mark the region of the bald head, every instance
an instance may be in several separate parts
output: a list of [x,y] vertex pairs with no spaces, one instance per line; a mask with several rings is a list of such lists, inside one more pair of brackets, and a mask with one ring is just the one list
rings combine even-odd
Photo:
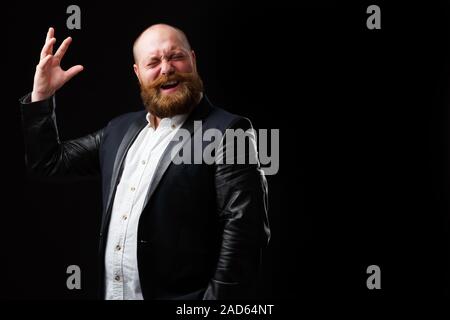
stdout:
[[151,44],[162,40],[169,39],[172,41],[177,43],[187,51],[191,51],[190,45],[186,35],[181,29],[171,26],[167,24],[156,24],[149,27],[140,34],[135,41],[133,47],[133,54],[136,64],[140,56],[143,46],[150,45],[151,47]]

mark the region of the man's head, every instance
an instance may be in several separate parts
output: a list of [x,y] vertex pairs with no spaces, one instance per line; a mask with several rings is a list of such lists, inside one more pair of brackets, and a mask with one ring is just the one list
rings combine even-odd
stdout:
[[174,27],[163,24],[156,24],[146,29],[136,40],[133,47],[134,61],[135,59],[134,71],[139,81],[141,89],[141,96],[144,104],[150,113],[160,118],[171,117],[175,115],[189,112],[195,105],[198,101],[203,90],[203,84],[197,72],[195,54],[191,48],[186,36],[182,31]]

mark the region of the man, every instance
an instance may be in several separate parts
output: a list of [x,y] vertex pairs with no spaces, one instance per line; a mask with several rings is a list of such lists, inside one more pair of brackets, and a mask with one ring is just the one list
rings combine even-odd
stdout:
[[[135,41],[133,51],[135,62],[133,67],[140,84],[142,98],[146,111],[125,114],[111,121],[105,128],[84,137],[69,141],[59,141],[55,118],[55,92],[74,76],[84,69],[80,64],[65,71],[61,69],[60,63],[72,39],[66,38],[54,55],[53,48],[56,41],[53,28],[49,29],[35,73],[33,91],[21,99],[27,166],[31,172],[47,176],[65,175],[72,176],[101,175],[103,195],[103,210],[100,234],[100,247],[102,294],[105,299],[230,299],[254,297],[261,251],[270,238],[267,216],[267,184],[258,163],[237,164],[226,161],[216,161],[212,164],[174,163],[173,154],[186,144],[179,144],[178,133],[184,131],[192,138],[198,131],[194,124],[201,120],[201,130],[215,129],[223,133],[230,129],[251,130],[251,124],[248,119],[227,112],[212,105],[203,93],[203,85],[197,71],[195,55],[183,31],[168,25],[158,24],[147,28]],[[217,152],[223,154],[229,142],[223,142]]]

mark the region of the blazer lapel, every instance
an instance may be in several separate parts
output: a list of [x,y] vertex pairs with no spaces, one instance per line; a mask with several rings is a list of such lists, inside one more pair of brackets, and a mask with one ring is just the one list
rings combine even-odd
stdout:
[[111,209],[112,199],[116,189],[118,183],[118,179],[121,173],[125,157],[130,147],[136,138],[138,134],[148,123],[145,117],[145,113],[142,113],[142,116],[135,120],[130,126],[123,138],[117,152],[115,159],[113,171],[111,176],[111,180],[106,208],[104,212],[105,216],[102,220],[103,224],[101,230],[105,227],[107,214],[109,216]]
[[204,96],[198,106],[193,110],[180,129],[189,131],[190,137],[181,143],[179,141],[179,130],[173,139],[171,140],[160,159],[157,166],[146,197],[143,207],[144,209],[149,200],[156,189],[162,178],[164,174],[172,162],[173,158],[177,155],[180,149],[189,141],[190,141],[195,133],[201,126],[198,128],[194,128],[194,121],[200,121],[206,117],[210,110],[210,103],[206,96]]

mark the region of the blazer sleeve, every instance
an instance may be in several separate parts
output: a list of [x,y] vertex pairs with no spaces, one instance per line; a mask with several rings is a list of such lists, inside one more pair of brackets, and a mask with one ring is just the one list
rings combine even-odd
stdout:
[[65,176],[82,177],[93,176],[99,174],[100,170],[99,159],[99,150],[103,133],[103,129],[80,138],[66,141],[60,141],[57,126],[55,112],[55,97],[53,96],[46,100],[35,102],[30,102],[30,93],[20,99],[20,103],[23,131],[25,150],[25,161],[28,171],[33,175],[49,177]]
[[[210,281],[203,297],[206,300],[238,299],[255,298],[259,270],[260,266],[262,249],[267,245],[270,238],[270,232],[268,218],[268,191],[267,182],[257,160],[256,144],[246,143],[246,152],[235,156],[233,151],[234,164],[230,164],[230,160],[216,163],[215,180],[219,218],[222,228],[222,235],[220,251],[214,276]],[[229,129],[254,130],[249,120],[245,118],[239,118]],[[256,164],[249,161],[242,165],[236,160],[243,156],[256,157]],[[229,142],[224,142],[222,151],[226,158],[230,156],[225,152],[229,146]]]

